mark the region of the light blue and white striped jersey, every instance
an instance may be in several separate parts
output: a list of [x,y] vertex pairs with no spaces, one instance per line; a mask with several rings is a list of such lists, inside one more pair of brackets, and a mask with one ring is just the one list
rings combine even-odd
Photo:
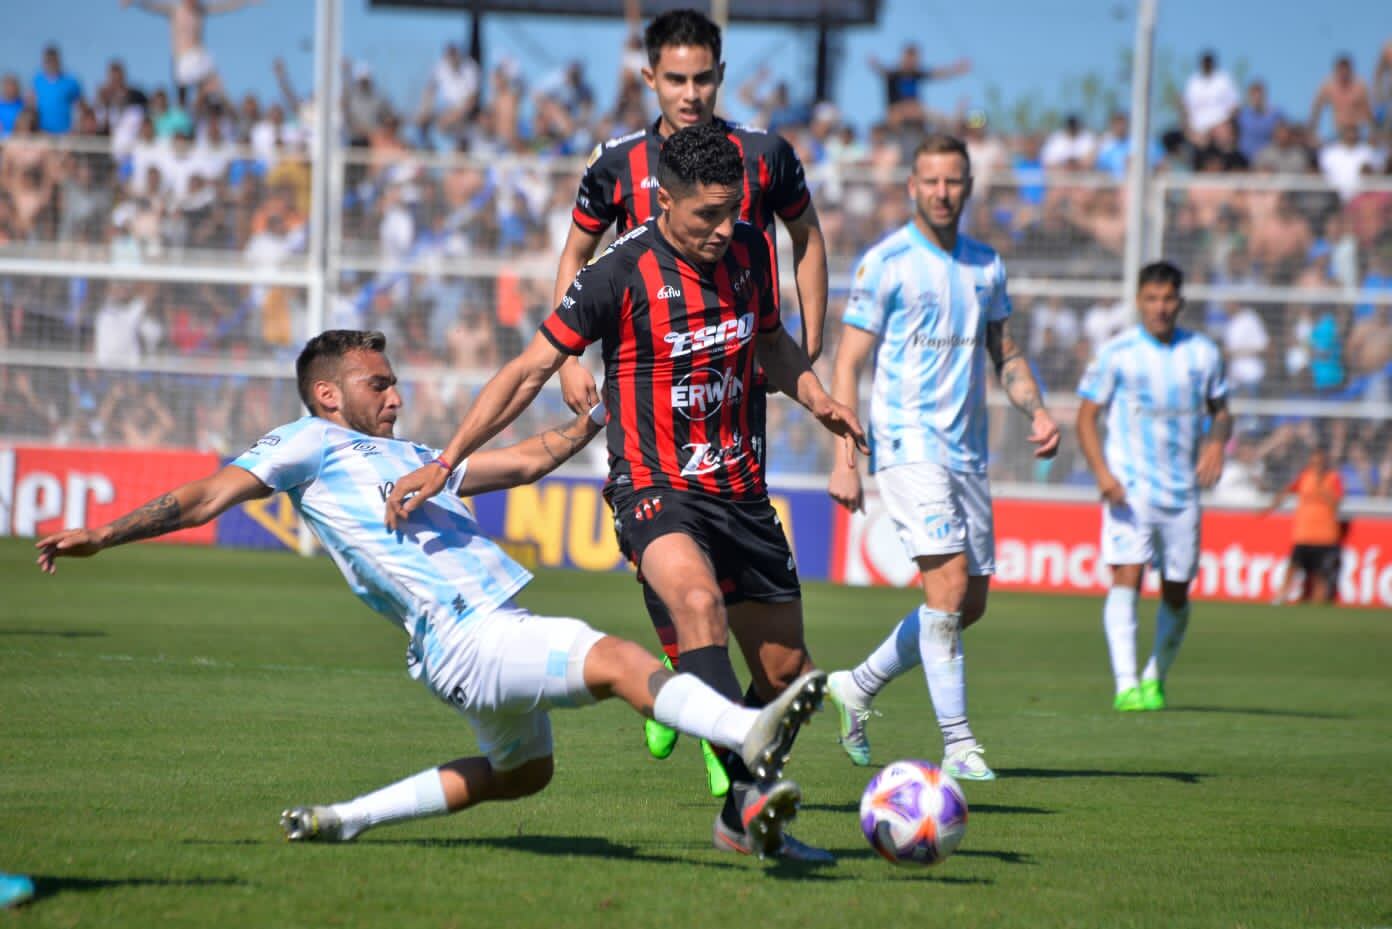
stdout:
[[1211,401],[1225,398],[1228,391],[1222,356],[1216,344],[1203,334],[1179,328],[1169,344],[1158,341],[1139,324],[1105,342],[1084,373],[1078,389],[1079,395],[1105,408],[1106,437],[1103,450],[1108,467],[1123,485],[1128,498],[1156,507],[1183,508],[1198,502],[1196,464]]
[[899,464],[926,462],[961,471],[984,473],[988,462],[988,445],[986,324],[1005,320],[1011,314],[1004,264],[992,248],[960,235],[952,254],[942,251],[911,222],[874,245],[858,264],[843,322],[878,335],[870,411],[871,473]]
[[412,638],[412,654],[419,655],[426,620],[470,624],[506,602],[533,578],[486,537],[457,492],[467,468],[467,461],[453,472],[445,489],[411,514],[404,532],[390,532],[384,523],[385,499],[395,480],[435,458],[439,451],[404,440],[371,436],[311,415],[268,433],[231,463],[247,470],[273,490],[286,492],[296,509],[336,563],[354,593],[368,605],[401,625]]

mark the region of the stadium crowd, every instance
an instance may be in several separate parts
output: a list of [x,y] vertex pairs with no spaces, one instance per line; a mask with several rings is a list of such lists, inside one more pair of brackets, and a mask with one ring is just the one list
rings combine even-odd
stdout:
[[[222,268],[304,268],[312,176],[308,145],[317,100],[295,88],[282,61],[270,62],[281,92],[273,101],[227,89],[201,42],[203,22],[180,33],[175,11],[174,80],[167,86],[132,87],[120,59],[110,61],[102,84],[87,89],[66,70],[60,48],[44,48],[32,78],[0,74],[0,254],[109,262],[130,268],[131,280],[11,275],[0,282],[0,347],[82,352],[102,366],[156,357],[283,358],[303,341],[307,290],[292,286],[144,281],[139,269],[171,263]],[[636,22],[619,56],[613,107],[599,107],[592,73],[578,59],[537,80],[508,59],[485,70],[457,45],[445,46],[418,101],[392,100],[364,63],[342,63],[342,266],[326,325],[384,329],[405,367],[455,373],[410,379],[421,435],[453,421],[472,381],[517,351],[549,309],[554,259],[565,236],[584,157],[598,141],[642,128],[653,116],[640,73],[646,63]],[[1285,396],[1342,401],[1392,401],[1392,304],[1327,300],[1331,287],[1346,295],[1392,292],[1392,45],[1387,43],[1366,80],[1341,56],[1300,115],[1283,111],[1257,79],[1241,90],[1212,53],[1204,53],[1176,103],[1179,123],[1156,133],[1150,159],[1165,183],[1163,252],[1184,266],[1192,284],[1225,285],[1241,299],[1196,300],[1188,319],[1225,347],[1237,397]],[[845,275],[858,253],[910,216],[900,187],[910,153],[927,128],[949,128],[969,141],[977,181],[965,231],[1001,251],[1015,280],[1049,278],[1057,298],[1016,286],[1015,307],[1045,388],[1071,393],[1094,346],[1127,323],[1127,306],[1086,297],[1086,284],[1120,280],[1124,245],[1128,115],[1117,112],[1101,127],[1071,115],[1049,134],[997,132],[979,112],[935,113],[920,104],[920,84],[966,73],[970,61],[928,68],[909,44],[893,63],[868,62],[886,81],[884,117],[862,133],[829,102],[805,101],[761,70],[727,93],[754,114],[750,122],[788,137],[806,167],[831,258],[833,285],[826,357],[834,352]],[[8,369],[0,434],[137,444],[188,443],[219,449],[269,422],[275,382],[17,368]],[[1325,443],[1348,469],[1350,493],[1392,495],[1392,434],[1383,420],[1283,421],[1251,420],[1234,447],[1259,487],[1279,484],[1310,443]],[[774,404],[775,470],[805,474],[824,467],[827,450]],[[1066,455],[1045,474],[1005,451],[1000,477],[1083,481],[1083,463]],[[205,389],[198,403],[170,404],[168,390]],[[117,423],[110,410],[132,407],[143,423]],[[1283,300],[1257,291],[1285,287]]]

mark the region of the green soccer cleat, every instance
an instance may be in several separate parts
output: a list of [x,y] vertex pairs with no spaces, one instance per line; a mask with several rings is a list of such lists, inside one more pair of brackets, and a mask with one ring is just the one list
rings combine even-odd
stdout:
[[703,739],[700,743],[707,772],[709,789],[712,796],[718,798],[724,797],[730,790],[730,781],[724,765],[709,742]]
[[1163,681],[1156,679],[1146,679],[1141,682],[1139,689],[1140,709],[1148,711],[1156,711],[1165,709],[1167,705]]
[[33,880],[27,875],[15,874],[0,872],[0,907],[16,907],[33,899],[36,892]]
[[1144,704],[1140,687],[1130,687],[1116,694],[1113,705],[1115,710],[1122,712],[1133,712],[1142,711],[1147,708]]
[[848,671],[837,671],[828,676],[826,692],[838,713],[839,735],[838,741],[855,766],[869,766],[871,756],[866,727],[869,719],[874,714],[869,705],[858,698]]
[[[645,743],[650,754],[654,759],[665,760],[673,753],[680,734],[675,730],[653,719],[645,720],[644,731]],[[670,657],[663,655],[662,664],[669,670],[674,670]]]

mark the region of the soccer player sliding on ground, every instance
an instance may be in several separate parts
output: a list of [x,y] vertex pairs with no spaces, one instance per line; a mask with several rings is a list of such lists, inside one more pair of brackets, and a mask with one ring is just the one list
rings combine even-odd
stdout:
[[[617,696],[648,717],[735,751],[756,776],[740,807],[741,824],[752,851],[763,856],[782,848],[782,825],[796,813],[801,791],[780,775],[797,730],[821,701],[822,674],[805,673],[759,712],[725,699],[691,674],[675,674],[635,643],[602,634],[576,618],[536,616],[511,600],[532,577],[485,536],[460,497],[532,482],[566,461],[599,432],[601,415],[580,414],[574,421],[505,449],[484,451],[445,467],[435,450],[393,436],[402,401],[381,333],[333,330],[310,339],[296,362],[299,393],[311,414],[268,433],[234,461],[208,478],[193,481],[100,528],[64,530],[37,541],[39,567],[52,574],[61,557],[87,557],[111,547],[206,523],[233,506],[283,490],[336,563],[355,595],[403,629],[409,638],[408,672],[468,719],[483,754],[449,762],[344,803],[288,808],[281,819],[288,840],[349,841],[373,826],[461,810],[480,802],[520,798],[543,790],[553,773],[550,707],[584,705]],[[445,495],[421,500],[389,532],[382,526],[382,506],[396,476],[423,464],[444,476]]]

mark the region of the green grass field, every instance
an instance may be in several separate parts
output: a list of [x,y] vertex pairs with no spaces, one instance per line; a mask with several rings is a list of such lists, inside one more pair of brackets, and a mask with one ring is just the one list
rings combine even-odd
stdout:
[[[0,917],[0,926],[830,926],[1367,927],[1392,925],[1392,617],[1375,611],[1199,605],[1170,687],[1172,711],[1121,716],[1110,711],[1110,681],[1096,600],[1001,594],[967,640],[972,721],[1002,779],[968,786],[971,822],[960,852],[935,870],[894,869],[871,854],[853,813],[870,770],[852,768],[836,746],[829,715],[804,732],[789,770],[806,795],[796,834],[839,854],[836,868],[805,870],[728,856],[709,847],[712,815],[696,746],[686,741],[666,763],[647,758],[637,717],[620,704],[556,714],[558,776],[543,796],[377,831],[348,846],[292,846],[282,841],[276,819],[284,805],[341,800],[474,749],[468,726],[403,673],[404,638],[350,596],[330,562],[275,554],[137,546],[62,565],[56,579],[37,573],[26,542],[0,543],[0,868],[37,876],[39,900]],[[857,660],[914,599],[908,592],[807,586],[808,639],[824,668]],[[521,599],[535,611],[580,615],[603,629],[653,641],[630,578],[545,572]],[[877,760],[939,756],[940,740],[917,672],[883,694],[872,730]]]

